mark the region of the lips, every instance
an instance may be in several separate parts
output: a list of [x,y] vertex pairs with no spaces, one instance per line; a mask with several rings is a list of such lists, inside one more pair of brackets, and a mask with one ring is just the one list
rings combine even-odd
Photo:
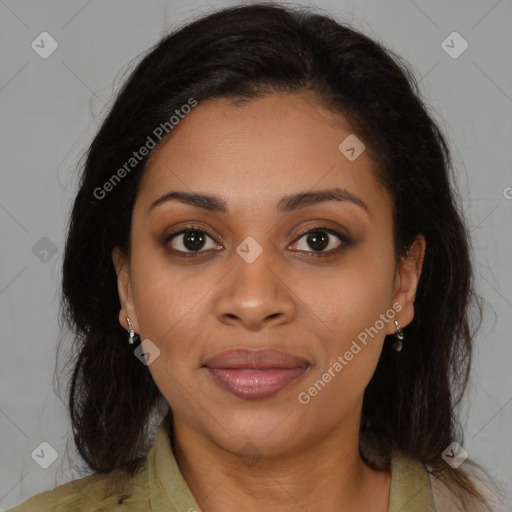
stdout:
[[239,398],[250,400],[262,399],[276,394],[296,381],[310,366],[306,359],[284,352],[273,349],[232,349],[220,353],[206,360],[205,365],[215,384]]

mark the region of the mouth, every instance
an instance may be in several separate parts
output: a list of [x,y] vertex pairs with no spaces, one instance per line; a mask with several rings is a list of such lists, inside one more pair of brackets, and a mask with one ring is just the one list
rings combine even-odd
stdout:
[[222,352],[207,360],[204,365],[216,385],[241,399],[250,400],[256,400],[266,398],[274,395],[293,384],[311,367],[305,359],[274,349],[245,349],[239,348]]

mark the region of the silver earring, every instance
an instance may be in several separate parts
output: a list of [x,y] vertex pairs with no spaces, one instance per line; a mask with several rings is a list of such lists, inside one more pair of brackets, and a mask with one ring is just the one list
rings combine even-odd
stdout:
[[127,316],[127,321],[129,328],[129,336],[128,343],[132,345],[137,337],[132,327],[131,323],[128,317]]
[[403,332],[399,323],[395,320],[394,322],[396,326],[397,330],[395,334],[396,338],[396,340],[393,344],[393,349],[398,352],[402,350],[403,346],[403,345],[402,341],[404,337]]

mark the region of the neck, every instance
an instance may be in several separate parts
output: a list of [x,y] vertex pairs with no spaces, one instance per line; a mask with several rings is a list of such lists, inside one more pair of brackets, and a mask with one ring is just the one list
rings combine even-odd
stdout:
[[266,510],[272,507],[284,512],[300,510],[330,510],[387,512],[389,504],[390,472],[377,472],[367,466],[360,456],[358,447],[359,423],[354,424],[351,429],[338,428],[314,441],[309,440],[288,453],[273,457],[261,457],[247,445],[244,454],[235,454],[224,449],[212,440],[175,419],[173,427],[174,455],[183,476],[196,500],[204,512],[223,512],[243,510],[248,512]]

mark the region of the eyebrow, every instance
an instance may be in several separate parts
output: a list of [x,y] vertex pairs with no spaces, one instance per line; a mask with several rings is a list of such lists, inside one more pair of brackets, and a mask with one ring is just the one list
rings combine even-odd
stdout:
[[[283,197],[278,203],[277,208],[278,212],[285,213],[315,205],[321,202],[330,201],[345,201],[359,206],[369,214],[369,209],[367,205],[364,201],[347,190],[338,187],[336,188],[323,190],[302,192]],[[148,213],[158,206],[169,201],[174,200],[178,201],[182,203],[213,212],[228,213],[227,202],[219,196],[196,193],[190,193],[178,191],[170,191],[153,202],[148,209]]]

